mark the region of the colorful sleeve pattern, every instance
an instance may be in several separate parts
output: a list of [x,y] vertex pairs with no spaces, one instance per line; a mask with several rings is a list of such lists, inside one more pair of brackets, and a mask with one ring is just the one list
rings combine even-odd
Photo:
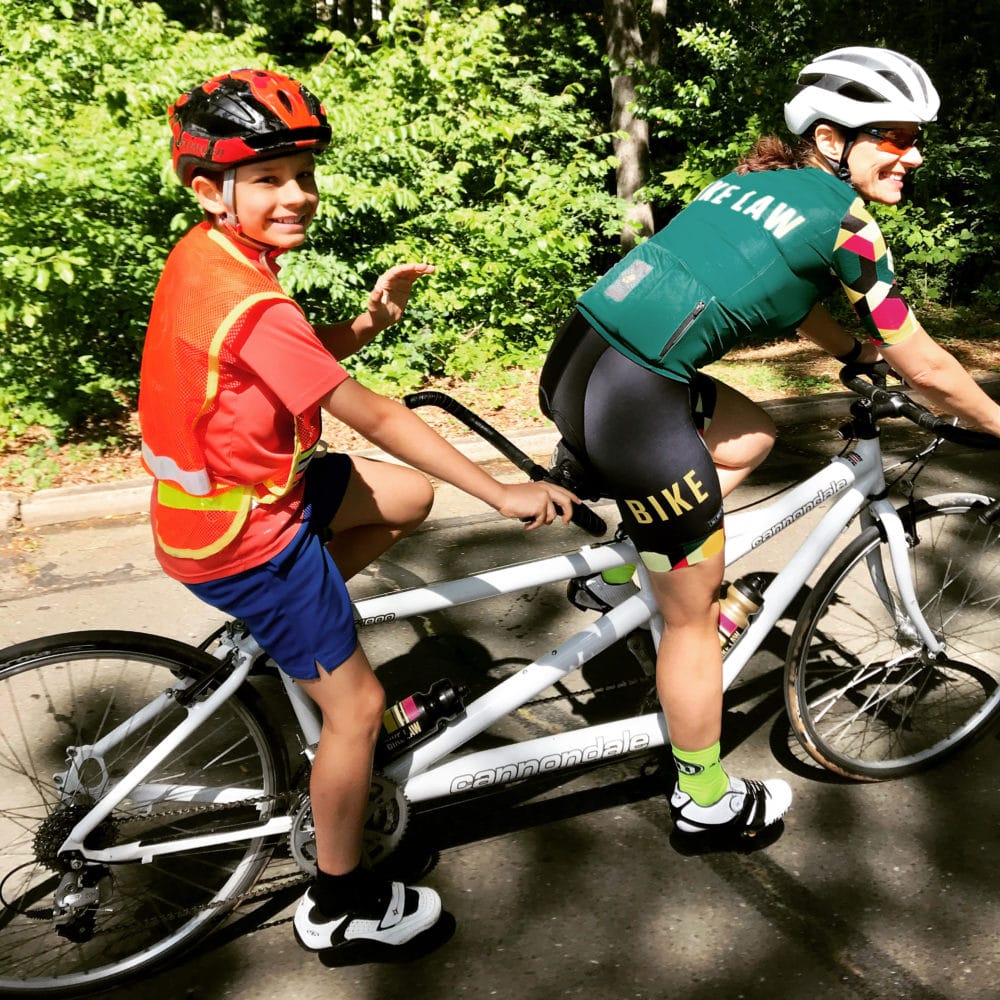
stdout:
[[904,340],[918,328],[917,320],[896,287],[891,253],[876,222],[866,209],[859,197],[852,204],[843,218],[834,249],[833,265],[845,291],[867,333],[875,344],[892,346]]

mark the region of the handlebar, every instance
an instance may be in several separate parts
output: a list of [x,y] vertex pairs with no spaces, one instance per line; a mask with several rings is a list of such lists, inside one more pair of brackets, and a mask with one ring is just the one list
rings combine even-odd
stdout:
[[[427,405],[437,406],[452,415],[495,448],[533,481],[552,480],[547,469],[537,463],[494,427],[453,398],[442,392],[433,389],[405,395],[404,404],[411,409]],[[605,520],[583,503],[574,505],[571,521],[589,534],[599,537],[607,532]]]
[[1000,437],[958,426],[947,418],[938,416],[914,400],[904,390],[885,388],[885,377],[891,371],[885,361],[874,364],[848,364],[840,371],[840,379],[846,387],[869,402],[871,415],[874,420],[897,417],[906,419],[923,429],[943,439],[971,449],[1000,450]]

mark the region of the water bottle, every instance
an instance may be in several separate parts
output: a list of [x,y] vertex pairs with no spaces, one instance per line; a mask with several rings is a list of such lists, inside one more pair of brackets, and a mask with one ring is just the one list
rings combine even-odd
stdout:
[[753,619],[760,610],[763,603],[763,591],[767,581],[763,574],[755,573],[741,578],[728,586],[720,601],[720,606],[718,630],[723,656],[733,647]]
[[428,691],[416,693],[393,704],[384,713],[382,727],[376,747],[376,762],[382,764],[408,750],[434,733],[448,721],[455,718],[464,711],[464,700],[469,690],[463,686],[456,686],[447,678],[434,683]]

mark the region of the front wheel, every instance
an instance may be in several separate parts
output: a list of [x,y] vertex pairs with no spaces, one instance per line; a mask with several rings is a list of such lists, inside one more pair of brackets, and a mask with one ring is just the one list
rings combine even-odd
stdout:
[[785,702],[795,735],[811,757],[834,772],[863,781],[900,777],[929,765],[980,735],[1000,705],[1000,527],[978,521],[987,499],[964,494],[950,494],[919,502],[908,528],[911,537],[910,564],[919,605],[932,632],[946,644],[944,654],[930,655],[911,626],[898,598],[887,545],[877,525],[869,527],[840,554],[822,576],[805,603],[793,635],[786,665]]
[[59,997],[80,995],[147,971],[204,935],[251,887],[268,860],[272,844],[260,838],[224,841],[238,827],[255,826],[275,813],[286,783],[285,752],[262,719],[254,692],[245,684],[121,801],[85,842],[97,850],[139,841],[153,846],[178,837],[221,834],[220,843],[181,853],[153,853],[144,861],[77,867],[59,849],[76,823],[186,715],[182,697],[157,698],[211,672],[219,661],[172,640],[128,632],[80,632],[27,642],[0,653],[0,952],[0,995]]

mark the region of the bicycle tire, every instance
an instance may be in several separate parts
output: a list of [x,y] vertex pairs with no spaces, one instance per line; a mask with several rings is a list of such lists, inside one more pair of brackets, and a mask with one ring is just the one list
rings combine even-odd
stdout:
[[917,503],[908,529],[911,537],[910,560],[918,600],[931,630],[948,644],[945,656],[935,661],[923,654],[917,636],[896,624],[874,588],[867,559],[877,559],[884,568],[895,601],[895,583],[889,564],[888,548],[877,524],[866,529],[829,566],[805,602],[790,643],[785,676],[785,699],[791,725],[801,745],[812,758],[835,773],[858,780],[879,780],[903,776],[929,766],[980,736],[992,721],[1000,702],[1000,525],[980,523],[977,516],[990,500],[968,494],[945,494]]
[[[205,936],[255,882],[268,861],[274,843],[260,839],[233,842],[200,851],[156,856],[147,862],[107,865],[97,882],[100,899],[92,911],[59,932],[53,908],[54,894],[65,872],[55,854],[76,820],[100,796],[97,786],[109,787],[175,724],[185,709],[177,704],[132,731],[83,775],[89,801],[70,804],[60,792],[57,774],[67,771],[67,748],[90,745],[179,678],[204,677],[219,661],[168,638],[118,631],[68,633],[23,643],[0,654],[0,828],[0,994],[8,996],[78,996],[147,973]],[[286,754],[261,712],[257,695],[246,683],[144,780],[143,793],[125,799],[93,835],[103,848],[122,841],[221,831],[270,818],[287,783]],[[241,788],[264,801],[199,806],[168,792],[180,785],[199,786],[210,801],[212,789]]]

